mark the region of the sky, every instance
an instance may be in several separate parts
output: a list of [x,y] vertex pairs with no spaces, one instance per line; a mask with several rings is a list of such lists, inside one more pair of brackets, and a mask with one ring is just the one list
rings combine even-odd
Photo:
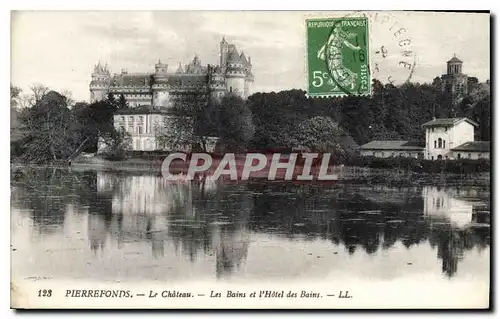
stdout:
[[[299,11],[76,11],[14,11],[11,17],[11,83],[28,92],[30,85],[39,83],[58,91],[69,90],[76,101],[88,101],[90,76],[96,62],[107,63],[112,73],[120,73],[123,67],[131,72],[154,72],[154,65],[159,59],[169,65],[169,72],[175,72],[179,62],[186,64],[197,54],[203,64],[217,64],[219,57],[219,43],[223,37],[252,59],[254,77],[254,92],[266,92],[293,89],[306,89],[306,38],[305,19],[320,17],[338,17],[350,13]],[[446,63],[454,54],[463,61],[463,72],[482,81],[490,78],[490,18],[488,14],[431,12],[390,12],[390,19],[373,18],[373,11],[370,15],[370,64],[380,62],[381,79],[391,75],[402,80],[405,75],[397,64],[401,58],[397,40],[409,38],[416,59],[412,82],[429,82],[446,71]],[[383,60],[375,53],[383,45],[388,51],[388,57]],[[394,31],[404,28],[404,37],[396,38]]]

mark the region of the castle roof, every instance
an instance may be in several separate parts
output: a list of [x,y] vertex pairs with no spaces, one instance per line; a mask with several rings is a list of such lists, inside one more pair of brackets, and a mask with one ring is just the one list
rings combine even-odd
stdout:
[[228,58],[228,62],[240,62],[241,64],[240,56],[239,56],[237,51],[235,48],[234,50],[230,52]]
[[422,123],[422,127],[427,127],[446,126],[454,126],[458,124],[463,121],[465,121],[477,127],[478,125],[477,123],[469,119],[464,117],[465,118],[444,118],[434,119],[423,124]]
[[205,74],[176,74],[169,76],[167,83],[169,85],[177,87],[196,86],[205,86],[207,83],[207,75]]
[[446,62],[448,63],[464,63],[454,55],[449,61]]
[[101,65],[100,60],[97,65],[94,66],[94,68],[93,73],[104,74],[109,75],[110,74],[108,69],[107,62],[104,67]]
[[461,151],[480,152],[490,152],[491,145],[490,141],[471,141],[460,145],[459,146],[452,149],[452,151]]
[[240,61],[246,65],[247,63],[248,65],[248,62],[244,53],[242,52],[240,56]]
[[146,86],[151,84],[152,82],[151,80],[152,74],[146,73],[134,73],[130,74],[126,73],[128,74],[115,74],[113,77],[111,84],[113,87],[122,86]]

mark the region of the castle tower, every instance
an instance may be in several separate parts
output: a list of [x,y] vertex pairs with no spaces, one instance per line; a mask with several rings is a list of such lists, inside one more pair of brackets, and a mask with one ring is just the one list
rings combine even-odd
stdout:
[[110,73],[108,69],[107,64],[103,67],[100,62],[95,66],[93,71],[91,75],[91,81],[89,85],[90,95],[90,101],[91,103],[105,99],[109,88],[111,77]]
[[228,55],[227,59],[225,77],[226,75],[226,92],[231,95],[235,95],[245,99],[245,79],[246,75],[245,68],[246,66],[241,59],[239,55],[235,46],[231,44],[228,47]]
[[167,86],[168,76],[168,64],[165,64],[158,60],[158,63],[155,64],[155,72],[153,76],[154,80],[154,85],[152,86],[153,94],[153,108],[156,109],[168,107],[169,99],[169,91]]
[[226,92],[226,87],[225,82],[224,75],[220,66],[216,66],[208,65],[208,68],[209,86],[212,97],[218,100],[222,99]]
[[442,91],[445,91],[451,94],[453,100],[455,101],[461,96],[468,93],[468,76],[462,73],[462,68],[463,62],[454,55],[451,59],[447,61],[447,72],[441,76],[442,82]]
[[220,67],[225,74],[227,61],[228,55],[228,41],[227,43],[224,37],[220,43]]

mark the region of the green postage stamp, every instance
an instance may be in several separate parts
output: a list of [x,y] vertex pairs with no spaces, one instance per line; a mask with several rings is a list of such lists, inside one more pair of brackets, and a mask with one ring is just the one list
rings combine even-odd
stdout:
[[307,34],[307,93],[311,96],[365,95],[371,93],[371,83],[369,65],[369,46],[368,19],[364,17],[345,17],[343,18],[316,19],[306,20]]

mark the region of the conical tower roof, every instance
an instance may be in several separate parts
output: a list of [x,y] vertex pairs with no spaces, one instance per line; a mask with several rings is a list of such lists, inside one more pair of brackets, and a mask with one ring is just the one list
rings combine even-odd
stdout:
[[449,63],[463,63],[463,61],[462,61],[455,56],[457,55],[455,55],[448,61],[446,62]]
[[248,64],[248,62],[244,53],[242,52],[240,56],[240,61],[245,64]]

